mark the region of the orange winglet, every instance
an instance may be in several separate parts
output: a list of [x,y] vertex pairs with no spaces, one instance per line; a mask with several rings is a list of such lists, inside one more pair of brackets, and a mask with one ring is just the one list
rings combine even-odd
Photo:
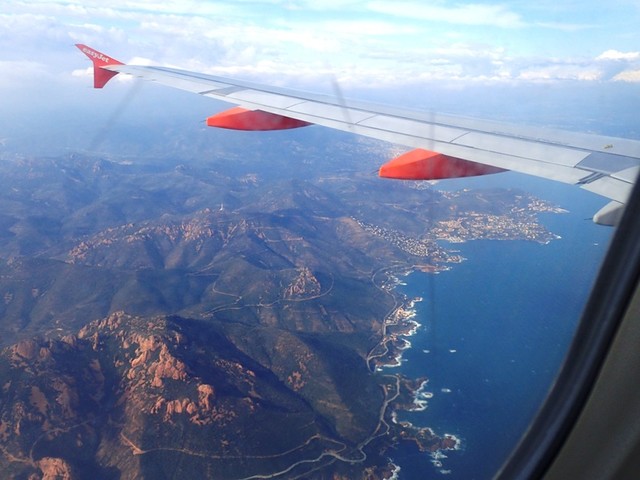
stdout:
[[393,159],[380,167],[379,177],[412,180],[431,180],[475,176],[496,173],[506,171],[499,168],[469,161],[422,149],[415,149]]
[[258,131],[267,131],[297,128],[310,125],[310,123],[280,115],[270,113],[259,110],[248,110],[241,107],[235,107],[207,118],[206,122],[207,126],[237,130]]
[[124,65],[123,63],[108,56],[83,44],[76,44],[76,47],[80,49],[93,63],[94,69],[94,88],[102,88],[109,80],[115,76],[118,72],[107,70],[101,67],[112,65]]

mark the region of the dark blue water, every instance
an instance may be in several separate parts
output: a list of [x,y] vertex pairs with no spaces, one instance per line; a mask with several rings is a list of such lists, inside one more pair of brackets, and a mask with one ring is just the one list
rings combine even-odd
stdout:
[[505,180],[511,184],[525,181],[527,190],[555,201],[572,213],[559,215],[542,214],[543,223],[562,238],[545,245],[521,241],[477,241],[454,245],[468,260],[437,276],[416,272],[405,278],[407,285],[399,288],[410,297],[421,296],[425,300],[417,305],[417,319],[423,326],[411,339],[413,347],[405,353],[401,372],[411,377],[428,376],[429,382],[425,390],[434,393],[425,412],[401,413],[399,418],[411,421],[415,425],[432,427],[438,434],[451,433],[462,439],[462,450],[448,453],[440,467],[433,466],[431,457],[406,444],[391,456],[401,468],[400,479],[450,478],[455,479],[485,479],[493,476],[516,444],[546,395],[564,357],[612,232],[611,228],[596,226],[588,219],[607,201],[574,188],[549,186],[549,182],[525,179],[518,176]]

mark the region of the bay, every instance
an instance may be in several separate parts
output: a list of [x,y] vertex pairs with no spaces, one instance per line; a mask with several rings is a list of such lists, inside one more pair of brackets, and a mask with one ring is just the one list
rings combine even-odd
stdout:
[[[475,241],[447,246],[458,250],[467,260],[438,275],[415,272],[406,277],[400,291],[410,298],[421,297],[425,300],[416,304],[416,319],[422,326],[410,340],[413,347],[404,353],[402,366],[393,371],[414,378],[426,376],[430,379],[424,391],[434,393],[424,411],[399,414],[399,420],[407,420],[418,426],[429,426],[438,434],[452,434],[461,439],[461,450],[446,453],[447,458],[435,459],[410,445],[402,445],[390,456],[401,468],[399,479],[449,478],[454,479],[485,479],[493,477],[523,434],[548,392],[565,356],[613,230],[593,224],[590,218],[602,205],[602,199],[574,188],[550,186],[548,181],[526,180],[527,190],[555,201],[568,210],[568,214],[542,214],[542,222],[561,238],[544,245],[525,241]],[[506,180],[514,183],[514,177]]]

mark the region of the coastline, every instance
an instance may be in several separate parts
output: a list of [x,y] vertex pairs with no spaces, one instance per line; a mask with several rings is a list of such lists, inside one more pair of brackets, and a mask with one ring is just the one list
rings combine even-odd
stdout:
[[[402,355],[413,346],[410,338],[418,333],[422,325],[416,320],[417,312],[416,305],[424,300],[421,296],[410,298],[396,291],[397,286],[407,285],[397,277],[406,276],[417,270],[433,274],[451,267],[441,266],[421,265],[403,269],[399,272],[387,272],[387,280],[380,288],[395,298],[396,306],[386,316],[383,323],[383,334],[379,343],[372,349],[366,360],[371,372],[396,379],[398,386],[397,396],[390,404],[385,416],[389,419],[389,431],[393,443],[405,442],[414,443],[418,450],[430,456],[432,465],[442,474],[448,474],[452,471],[445,468],[443,462],[448,456],[443,452],[461,450],[462,440],[455,435],[447,433],[439,435],[429,426],[417,426],[406,420],[398,420],[400,412],[419,412],[427,409],[429,400],[433,398],[434,393],[426,390],[429,381],[427,377],[410,378],[400,373],[387,372],[401,367],[405,360]],[[391,475],[384,480],[398,480],[401,469],[390,457],[388,467],[391,468]]]
[[[502,235],[481,235],[475,224],[440,225],[444,235],[437,241],[459,245],[456,259],[460,261],[428,264],[439,259],[432,257],[422,259],[423,265],[391,265],[377,272],[377,286],[395,299],[396,308],[385,317],[380,344],[368,355],[369,365],[378,375],[397,378],[403,374],[414,379],[428,371],[431,379],[417,385],[388,408],[390,432],[416,428],[407,419],[417,425],[430,425],[432,436],[437,432],[455,443],[455,449],[464,451],[464,455],[451,455],[443,448],[421,454],[405,439],[413,441],[409,432],[404,439],[389,439],[400,447],[390,454],[389,462],[398,463],[402,472],[393,478],[422,478],[425,472],[432,475],[449,474],[450,478],[486,478],[495,473],[529,421],[539,401],[545,395],[558,361],[573,330],[572,322],[558,323],[554,318],[578,318],[582,305],[580,292],[588,291],[588,273],[597,268],[598,261],[589,262],[583,269],[566,268],[578,258],[593,258],[594,250],[603,251],[607,241],[584,242],[584,238],[607,239],[607,235],[575,214],[560,219],[548,214],[565,213],[564,209],[553,210],[537,203],[524,207],[535,214],[545,213],[544,222],[536,220],[532,229],[530,219],[500,225]],[[513,279],[509,285],[518,285],[518,278],[514,276],[513,264],[534,278],[548,279],[524,295],[506,295],[501,304],[485,304],[487,323],[479,329],[474,302],[457,302],[458,292],[474,292],[474,301],[482,300],[474,290],[492,278]],[[408,335],[413,329],[410,322],[432,317],[436,319],[452,319],[445,328],[440,324],[427,323],[416,335]],[[583,197],[577,194],[568,203],[571,211],[585,211]],[[492,334],[509,325],[513,335],[508,341]],[[489,449],[484,443],[487,433],[496,431],[501,434]],[[532,312],[515,323],[505,311]],[[428,308],[411,302],[415,295],[424,295],[429,303]],[[542,301],[549,303],[549,313],[543,314],[534,306]],[[406,316],[406,322],[393,323],[397,315]],[[465,433],[462,439],[441,432]],[[467,374],[469,361],[478,372]],[[557,344],[548,346],[549,331]],[[454,269],[462,274],[436,274]],[[572,285],[568,295],[563,293],[566,284]],[[427,276],[435,284],[425,288]],[[413,312],[406,312],[417,305],[419,317]],[[527,395],[515,385],[527,386]],[[416,282],[402,277],[415,274]],[[433,294],[438,296],[438,301],[431,305]],[[494,348],[486,353],[487,341]],[[505,384],[508,395],[498,388]],[[494,240],[517,240],[513,242],[498,242]],[[491,403],[481,401],[490,397]]]

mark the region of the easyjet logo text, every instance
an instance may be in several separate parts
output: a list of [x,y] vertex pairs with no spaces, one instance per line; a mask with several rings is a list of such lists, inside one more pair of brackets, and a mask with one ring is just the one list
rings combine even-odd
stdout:
[[89,56],[106,63],[110,63],[111,59],[110,58],[105,56],[100,53],[86,47],[82,49],[82,51]]

